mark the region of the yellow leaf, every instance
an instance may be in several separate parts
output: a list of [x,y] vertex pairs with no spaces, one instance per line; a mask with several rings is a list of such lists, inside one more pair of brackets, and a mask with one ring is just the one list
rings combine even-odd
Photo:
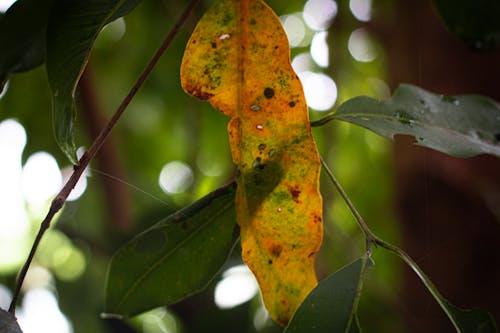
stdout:
[[219,0],[200,20],[187,45],[181,68],[181,79],[184,90],[190,94],[208,101],[217,109],[231,117],[228,128],[233,159],[238,168],[236,203],[237,219],[241,229],[242,257],[258,280],[266,307],[274,320],[285,326],[306,295],[317,285],[314,267],[314,261],[322,240],[322,202],[318,187],[320,162],[309,124],[308,111],[300,81],[290,65],[288,41],[278,17],[262,0]]

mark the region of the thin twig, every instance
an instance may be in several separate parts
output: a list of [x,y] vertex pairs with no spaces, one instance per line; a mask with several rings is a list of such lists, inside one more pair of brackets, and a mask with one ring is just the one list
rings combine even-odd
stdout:
[[356,208],[343,188],[326,163],[322,156],[319,156],[323,167],[332,182],[346,203],[356,219],[360,227],[365,235],[366,241],[366,248],[367,252],[371,255],[371,244],[377,244],[376,241],[378,237],[371,231],[365,222],[363,218]]
[[119,106],[117,110],[99,135],[93,142],[91,146],[83,155],[76,166],[70,178],[61,190],[52,201],[51,206],[45,218],[42,222],[27,259],[19,273],[15,289],[9,309],[10,314],[15,315],[15,309],[20,293],[22,285],[40,242],[45,232],[50,226],[51,222],[55,215],[63,206],[67,198],[90,162],[95,156],[109,135],[119,119],[160,58],[171,43],[173,39],[192,11],[201,0],[192,0],[179,18],[149,62],[132,87]]
[[461,331],[444,297],[440,293],[437,288],[412,258],[404,251],[398,247],[391,244],[383,240],[374,234],[365,222],[350,199],[338,180],[336,178],[322,157],[320,156],[322,165],[333,184],[340,194],[346,203],[356,219],[366,238],[367,253],[371,254],[371,244],[384,248],[397,255],[413,270],[437,302],[453,324],[458,333]]

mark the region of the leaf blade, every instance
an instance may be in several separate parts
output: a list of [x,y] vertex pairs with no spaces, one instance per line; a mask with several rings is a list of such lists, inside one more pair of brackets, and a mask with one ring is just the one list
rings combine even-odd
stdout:
[[445,96],[433,94],[413,85],[402,84],[395,92],[390,100],[385,102],[380,102],[365,96],[356,97],[343,103],[332,117],[362,126],[390,139],[396,134],[403,134],[415,136],[418,145],[428,147],[453,156],[462,157],[470,157],[480,154],[489,154],[500,156],[500,105],[491,99],[483,96],[470,95],[466,96]]
[[129,12],[143,0],[116,0],[66,1],[56,0],[48,22],[47,31],[47,73],[53,96],[53,124],[56,141],[62,150],[72,162],[76,164],[76,148],[74,140],[74,124],[76,116],[75,91],[79,80],[87,63],[94,42],[102,28],[113,19]]
[[318,285],[307,297],[292,318],[284,333],[307,332],[356,332],[360,331],[356,314],[357,306],[361,292],[364,276],[366,272],[373,264],[370,258],[365,255],[321,281]]
[[0,91],[9,74],[29,70],[42,64],[45,59],[45,35],[47,22],[53,0],[17,0],[0,19],[0,44],[2,47],[2,52],[0,52]]
[[434,0],[433,3],[448,29],[467,46],[472,49],[483,51],[490,51],[496,49],[500,46],[500,23],[498,19],[500,15],[500,2],[492,0],[475,1],[459,0]]
[[[235,244],[235,222],[234,203],[235,185],[231,184],[210,194],[153,226],[133,239],[116,252],[109,264],[106,288],[106,312],[126,316],[131,316],[158,306],[172,304],[204,288],[212,279],[222,266]],[[190,260],[190,264],[184,263]]]

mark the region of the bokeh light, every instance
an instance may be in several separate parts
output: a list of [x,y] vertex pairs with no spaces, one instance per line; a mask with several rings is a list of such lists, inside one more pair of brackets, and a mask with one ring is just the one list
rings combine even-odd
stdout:
[[1,283],[0,285],[0,308],[5,309],[6,309],[9,307],[12,297],[12,295],[9,289],[3,285]]
[[[74,201],[80,198],[83,193],[85,192],[87,185],[87,181],[85,173],[83,173],[75,186],[69,195],[67,199],[67,201]],[[61,170],[62,178],[62,184],[64,184],[68,181],[71,176],[73,172],[73,167],[71,166],[67,166]]]
[[0,156],[2,156],[2,161],[0,164],[0,266],[0,272],[14,272],[24,260],[26,255],[27,245],[27,241],[26,236],[29,231],[30,223],[26,212],[21,189],[21,178],[22,166],[21,161],[22,153],[26,143],[26,133],[22,125],[14,119],[7,119],[0,123]]
[[365,22],[369,21],[371,19],[372,1],[370,0],[350,0],[349,6],[352,13],[355,18],[360,21]]
[[374,60],[377,56],[375,47],[371,37],[365,28],[360,28],[353,31],[350,36],[348,42],[348,49],[353,58],[361,62],[370,62]]
[[326,111],[332,108],[337,99],[337,88],[335,82],[328,75],[321,73],[316,73],[308,71],[297,73],[303,85],[306,101],[309,107],[318,111]]
[[36,288],[28,291],[24,296],[21,308],[16,311],[19,324],[24,333],[38,333],[42,332],[61,333],[72,333],[73,331],[71,324],[61,312],[57,303],[57,300],[52,292],[43,288]]
[[314,30],[320,31],[321,30],[326,30],[330,25],[337,13],[338,8],[336,2],[332,0],[308,0],[304,6],[303,12],[303,16],[304,20],[309,27]]
[[164,165],[160,173],[159,180],[159,184],[163,191],[170,194],[181,193],[187,190],[192,184],[194,180],[193,172],[190,166],[183,162],[179,161],[172,161]]
[[312,40],[310,51],[312,58],[318,66],[325,68],[329,66],[329,48],[327,42],[327,38],[328,34],[326,31],[322,31],[315,34]]
[[3,12],[7,11],[7,9],[17,0],[0,0],[0,13]]
[[254,297],[258,291],[258,285],[256,279],[246,265],[239,265],[230,268],[224,272],[222,280],[217,283],[214,296],[216,305],[222,309],[229,309],[244,303],[248,301]]
[[281,17],[282,24],[284,28],[291,47],[295,47],[300,46],[304,39],[306,35],[306,27],[303,21],[300,16],[301,15],[292,14],[290,15],[286,15]]
[[157,308],[150,311],[144,313],[138,316],[132,320],[132,324],[141,332],[146,333],[175,333],[180,332],[180,328],[176,318],[173,314],[162,307],[163,308]]
[[37,152],[30,156],[23,167],[22,176],[22,183],[23,195],[27,203],[36,207],[46,203],[49,200],[60,190],[62,183],[62,175],[55,158],[47,152]]
[[292,61],[292,66],[295,72],[298,73],[306,71],[312,71],[314,68],[314,61],[311,56],[310,52],[304,52],[295,56]]

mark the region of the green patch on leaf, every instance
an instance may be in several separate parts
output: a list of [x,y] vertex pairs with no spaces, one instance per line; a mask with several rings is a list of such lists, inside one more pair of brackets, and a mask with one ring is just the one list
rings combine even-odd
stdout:
[[489,97],[474,95],[452,96],[437,95],[412,85],[402,84],[395,92],[391,99],[387,101],[378,101],[372,98],[364,96],[356,97],[347,101],[340,106],[333,118],[350,122],[367,128],[383,136],[390,138],[397,134],[413,135],[419,145],[434,149],[453,156],[462,157],[469,157],[481,154],[489,154],[500,156],[500,105]]
[[237,238],[238,231],[236,223],[234,201],[236,186],[231,184],[208,195],[189,206],[161,221],[137,236],[114,254],[109,266],[106,288],[106,313],[124,316],[132,316],[156,307],[175,303],[203,289],[213,278],[220,269],[233,248]]
[[310,333],[317,332],[340,332],[348,333],[361,332],[357,318],[356,313],[365,273],[373,264],[371,259],[365,255],[323,280],[318,285],[307,297],[295,313],[292,318],[284,333],[306,332]]

